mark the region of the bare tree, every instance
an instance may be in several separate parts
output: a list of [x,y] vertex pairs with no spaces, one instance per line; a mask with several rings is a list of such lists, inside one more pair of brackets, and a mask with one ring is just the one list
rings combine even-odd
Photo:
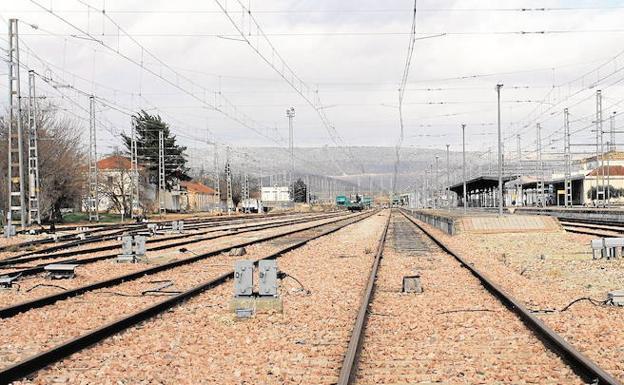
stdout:
[[[37,116],[40,182],[40,207],[42,220],[58,222],[62,220],[61,208],[79,208],[81,203],[82,189],[84,185],[85,155],[81,138],[81,127],[77,122],[61,114],[57,107],[48,103],[40,103]],[[8,193],[7,172],[7,155],[8,147],[7,138],[8,128],[6,116],[0,118],[0,181],[0,204],[3,209],[7,208]],[[25,128],[23,139],[24,143],[24,182],[27,189],[28,134]],[[27,119],[24,114],[23,119],[26,128]]]

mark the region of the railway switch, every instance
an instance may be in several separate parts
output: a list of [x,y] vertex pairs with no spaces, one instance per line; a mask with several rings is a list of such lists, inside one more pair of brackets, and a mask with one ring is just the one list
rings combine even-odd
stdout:
[[259,280],[259,296],[269,296],[278,297],[278,272],[277,261],[273,260],[262,260],[258,262]]
[[252,296],[254,283],[253,278],[253,261],[249,260],[241,260],[236,262],[234,275],[235,285],[235,297]]
[[411,276],[404,276],[402,284],[402,293],[422,293],[423,291],[419,273]]
[[44,267],[44,270],[48,273],[47,277],[51,279],[70,279],[75,277],[75,270],[78,264],[66,264],[61,263],[57,264],[51,264]]

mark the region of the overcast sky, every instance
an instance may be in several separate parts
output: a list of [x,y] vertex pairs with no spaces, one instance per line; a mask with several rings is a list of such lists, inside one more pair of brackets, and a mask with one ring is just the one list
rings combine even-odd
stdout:
[[[54,88],[40,83],[39,92],[53,99],[86,126],[88,99],[82,92],[95,94],[110,105],[97,104],[100,151],[110,151],[121,143],[112,134],[130,130],[128,113],[141,108],[162,114],[183,143],[200,149],[208,138],[235,145],[275,145],[270,136],[284,145],[287,132],[286,107],[295,107],[295,140],[297,147],[333,144],[317,113],[244,41],[215,1],[61,0],[0,0],[0,28],[6,32],[8,18],[20,18],[22,60],[28,67],[70,87]],[[535,122],[542,122],[545,144],[557,151],[562,142],[548,143],[549,137],[560,139],[563,107],[570,107],[572,127],[579,130],[574,140],[589,141],[593,134],[590,127],[595,107],[594,90],[603,88],[605,117],[622,102],[620,81],[624,57],[612,58],[624,49],[624,1],[561,1],[419,0],[417,15],[417,38],[445,34],[416,41],[404,105],[407,146],[461,149],[460,123],[468,124],[468,149],[485,151],[496,143],[496,83],[502,83],[502,119],[507,151],[516,153],[516,134],[521,133],[523,150],[535,148]],[[398,92],[410,36],[413,2],[408,0],[357,0],[330,1],[244,0],[276,49],[300,79],[318,92],[328,118],[347,145],[395,145],[399,135]],[[253,121],[252,125],[261,135],[210,109],[209,105],[223,106],[218,91]],[[233,11],[232,20],[245,25],[249,40],[258,39],[247,18]],[[143,49],[119,32],[113,21],[134,37]],[[518,8],[573,8],[568,10],[522,11]],[[182,90],[151,74],[149,70],[177,84]],[[0,37],[0,46],[6,50],[6,33]],[[6,76],[0,78],[0,87],[7,90]],[[86,36],[85,32],[107,45],[110,49]],[[96,10],[104,8],[110,20]],[[55,13],[47,13],[37,3]]]

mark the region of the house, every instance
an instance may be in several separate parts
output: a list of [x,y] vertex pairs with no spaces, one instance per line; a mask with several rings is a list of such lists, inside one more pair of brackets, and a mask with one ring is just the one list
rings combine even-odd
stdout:
[[180,207],[182,210],[195,212],[202,211],[210,211],[218,209],[221,207],[220,198],[216,196],[216,192],[213,188],[209,187],[198,181],[180,181],[180,188],[186,192],[181,196]]
[[[102,158],[97,162],[98,174],[98,211],[129,214],[132,203],[132,187],[131,160],[127,157],[117,154]],[[142,171],[143,167],[139,165],[139,176],[140,196],[141,202],[155,202],[157,197],[157,188],[149,183],[147,177]],[[83,199],[83,211],[87,210],[86,203],[86,199]],[[152,206],[146,209],[151,210]]]

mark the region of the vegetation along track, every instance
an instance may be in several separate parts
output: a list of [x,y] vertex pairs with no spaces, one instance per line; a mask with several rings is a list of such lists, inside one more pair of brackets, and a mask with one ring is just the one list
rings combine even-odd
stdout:
[[[338,384],[371,384],[382,383],[407,384],[424,382],[501,383],[578,383],[620,384],[621,383],[584,356],[529,312],[525,307],[425,229],[405,212],[393,212],[390,228],[380,240],[367,288],[363,294],[360,310],[354,326]],[[402,294],[402,276],[414,274],[419,273],[424,292],[419,294]],[[387,234],[392,234],[394,241],[390,246],[385,245]]]
[[[201,274],[201,270],[194,269],[186,276],[191,276],[200,281],[161,301],[150,301],[149,305],[139,310],[107,323],[103,326],[75,328],[71,328],[70,332],[79,332],[86,329],[89,331],[48,347],[49,342],[44,343],[45,351],[35,349],[35,353],[25,358],[21,357],[29,347],[25,346],[22,350],[13,354],[12,359],[19,357],[19,361],[5,367],[0,372],[0,384],[7,384],[30,374],[108,337],[156,315],[184,301],[205,291],[223,284],[233,277],[233,271],[225,268],[215,270],[210,274]],[[376,212],[367,212],[333,219],[302,228],[286,232],[262,240],[279,239],[280,243],[274,243],[270,250],[253,254],[255,260],[276,258],[285,253],[301,247],[312,240],[325,236],[371,216]],[[79,317],[82,322],[99,322],[98,317],[92,316],[85,319]],[[136,303],[129,302],[125,308],[136,309]],[[197,256],[197,260],[210,256],[212,252]],[[122,302],[135,298],[128,296],[122,298]],[[21,336],[24,330],[17,330],[15,336]],[[114,308],[109,305],[108,309],[119,308],[120,304],[116,304]],[[202,281],[207,275],[212,275],[208,280]],[[25,324],[21,320],[17,326]],[[68,333],[67,329],[57,329]],[[100,314],[107,314],[100,309]],[[226,265],[231,266],[231,261]],[[56,335],[53,331],[50,335]],[[187,280],[186,285],[191,282]]]

